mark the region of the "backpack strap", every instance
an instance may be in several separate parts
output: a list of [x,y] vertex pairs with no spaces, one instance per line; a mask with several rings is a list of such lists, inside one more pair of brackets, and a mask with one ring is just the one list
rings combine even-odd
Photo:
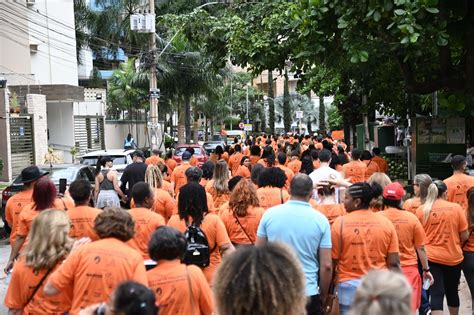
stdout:
[[280,189],[280,194],[281,204],[285,203],[284,202],[283,195],[282,191],[284,190],[282,189]]

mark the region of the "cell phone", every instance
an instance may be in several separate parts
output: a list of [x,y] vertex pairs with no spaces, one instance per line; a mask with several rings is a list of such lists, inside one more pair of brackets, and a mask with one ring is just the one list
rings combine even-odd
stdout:
[[60,195],[64,195],[65,191],[66,193],[67,179],[65,178],[61,178],[59,181],[59,193]]

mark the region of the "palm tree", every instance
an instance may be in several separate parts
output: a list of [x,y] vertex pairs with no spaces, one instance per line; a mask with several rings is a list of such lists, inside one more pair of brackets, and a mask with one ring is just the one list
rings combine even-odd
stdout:
[[[319,113],[314,107],[314,105],[311,100],[307,95],[303,95],[298,93],[290,93],[288,97],[288,114],[290,118],[290,125],[296,121],[296,111],[303,111],[303,117],[302,122],[306,124],[308,132],[312,132],[312,124],[317,122]],[[275,98],[275,106],[278,112],[284,112],[284,96],[280,96]]]

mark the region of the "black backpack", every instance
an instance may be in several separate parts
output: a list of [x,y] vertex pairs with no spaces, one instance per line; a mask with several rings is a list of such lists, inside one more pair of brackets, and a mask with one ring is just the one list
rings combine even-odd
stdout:
[[208,240],[203,230],[198,226],[193,223],[188,225],[184,235],[187,241],[187,245],[185,253],[183,258],[183,262],[187,265],[195,265],[201,267],[205,267],[209,266],[210,262],[210,250]]

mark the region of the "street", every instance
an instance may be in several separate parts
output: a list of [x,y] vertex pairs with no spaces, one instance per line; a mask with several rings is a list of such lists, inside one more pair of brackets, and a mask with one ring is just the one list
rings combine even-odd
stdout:
[[[10,251],[10,247],[6,240],[0,242],[0,267],[2,271],[0,273],[0,299],[2,302],[0,305],[0,315],[5,315],[9,313],[3,302],[6,294],[7,288],[5,284],[5,275],[3,272],[4,267],[8,259]],[[462,315],[468,315],[472,314],[472,310],[469,290],[466,282],[462,276],[460,287],[460,294],[461,306],[459,314]],[[449,315],[446,304],[445,305],[444,314]]]

